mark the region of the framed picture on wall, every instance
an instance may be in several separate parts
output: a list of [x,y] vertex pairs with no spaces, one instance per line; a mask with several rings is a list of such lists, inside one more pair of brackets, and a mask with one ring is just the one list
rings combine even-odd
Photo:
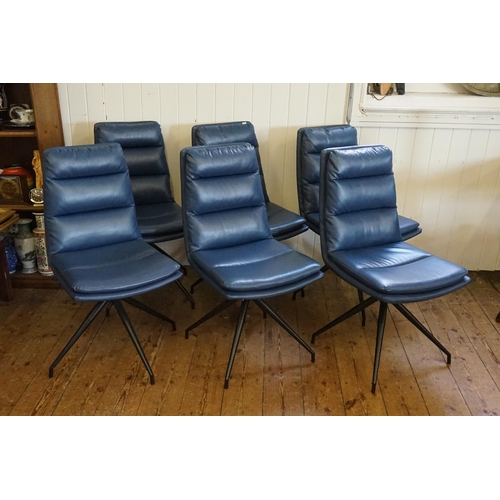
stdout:
[[12,204],[29,202],[27,181],[26,176],[20,175],[0,175],[0,203],[5,204]]

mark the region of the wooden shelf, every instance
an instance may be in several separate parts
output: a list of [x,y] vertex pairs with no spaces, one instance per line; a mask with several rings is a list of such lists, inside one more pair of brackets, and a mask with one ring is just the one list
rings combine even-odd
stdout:
[[54,276],[42,276],[39,272],[28,274],[24,274],[20,271],[16,271],[16,272],[10,275],[10,280],[13,288],[20,288],[43,289],[57,289],[61,287],[58,282]]
[[0,208],[6,209],[10,209],[16,211],[36,212],[39,213],[43,212],[45,206],[41,205],[35,205],[31,203],[18,203],[16,204],[0,204]]
[[1,129],[1,124],[0,127],[0,137],[11,137],[15,138],[30,137],[36,137],[36,132],[35,128],[23,129]]

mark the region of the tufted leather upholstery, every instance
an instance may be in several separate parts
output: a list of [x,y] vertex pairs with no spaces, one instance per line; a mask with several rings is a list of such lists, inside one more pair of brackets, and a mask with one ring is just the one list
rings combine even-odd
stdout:
[[352,285],[371,296],[366,300],[313,334],[313,343],[316,336],[379,300],[380,308],[372,392],[375,390],[387,305],[392,304],[448,356],[448,364],[452,356],[437,340],[402,304],[433,299],[457,290],[470,282],[466,269],[417,248],[403,241],[399,228],[396,200],[396,192],[392,167],[392,152],[387,147],[379,145],[323,149],[320,159],[320,229],[322,256],[327,266]]
[[[203,279],[230,301],[242,299],[242,306],[226,376],[226,387],[249,300],[253,300],[281,324],[300,343],[313,354],[309,347],[261,300],[296,290],[321,278],[320,264],[273,238],[267,218],[265,199],[260,180],[258,160],[254,147],[247,142],[232,145],[198,146],[186,148],[181,151],[181,176],[186,253],[190,263]],[[214,315],[213,311],[186,330],[185,334]]]
[[137,121],[135,122],[99,122],[94,125],[94,133],[95,143],[119,143],[122,147],[126,163],[129,169],[139,228],[144,239],[150,243],[169,241],[183,237],[182,214],[181,209],[172,196],[170,175],[165,152],[165,147],[160,125],[154,121]]
[[[298,197],[301,216],[305,218],[310,229],[318,235],[320,230],[319,215],[319,193],[320,171],[320,154],[323,149],[357,145],[357,130],[349,125],[333,125],[329,126],[306,127],[298,129],[297,138],[297,153],[296,157]],[[402,236],[405,241],[421,233],[418,222],[398,214],[398,220]]]
[[[142,358],[142,351],[120,302],[124,299],[139,307],[138,303],[132,297],[158,288],[177,280],[181,275],[178,264],[153,248],[143,240],[137,223],[128,170],[120,145],[114,143],[94,145],[50,148],[43,152],[44,198],[44,208],[48,257],[55,276],[68,294],[76,301],[98,301],[97,305],[67,347],[68,350],[106,303],[115,305]],[[50,370],[58,363],[67,350],[63,351]],[[147,367],[153,380],[152,373],[146,360]],[[173,324],[170,319],[160,316]]]
[[259,171],[269,224],[274,238],[280,241],[293,237],[307,230],[308,228],[303,217],[288,210],[270,201],[267,193],[266,188],[259,151],[259,145],[253,124],[248,121],[233,122],[210,124],[203,124],[192,126],[192,146],[205,145],[215,145],[226,144],[247,143],[251,144],[254,148],[259,168]]

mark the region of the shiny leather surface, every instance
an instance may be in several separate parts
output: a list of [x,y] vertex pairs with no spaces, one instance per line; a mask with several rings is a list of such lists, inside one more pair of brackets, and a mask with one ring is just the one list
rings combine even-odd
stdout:
[[254,148],[258,163],[264,197],[267,205],[268,221],[274,238],[280,241],[286,239],[290,238],[307,230],[307,226],[303,217],[280,206],[271,202],[267,194],[266,188],[259,151],[259,146],[253,123],[247,121],[233,122],[194,125],[192,128],[192,146],[205,145],[213,145],[247,143],[251,144]]
[[259,167],[254,148],[248,143],[230,145],[189,147],[181,150],[181,175],[186,252],[190,263],[211,285],[229,298],[261,298],[280,294],[320,278],[320,264],[273,238],[267,219],[266,205],[259,177]]
[[65,290],[77,301],[110,300],[131,296],[151,290],[175,280],[181,276],[178,264],[151,247],[142,239],[137,222],[127,166],[120,145],[114,143],[83,146],[49,148],[43,153],[44,196],[45,202],[44,207],[48,258],[55,275]]
[[[297,184],[300,212],[305,218],[310,229],[319,235],[319,191],[320,169],[320,154],[323,149],[351,146],[357,145],[357,132],[355,128],[349,125],[332,125],[330,126],[304,127],[299,129],[297,133],[297,150],[296,155],[297,177]],[[418,222],[400,215],[399,222],[400,230],[404,240],[411,238],[421,233],[421,229]]]
[[119,143],[122,147],[125,160],[129,170],[134,200],[137,210],[138,221],[140,230],[145,240],[151,243],[177,239],[183,237],[182,214],[180,206],[175,202],[172,194],[170,174],[167,162],[164,143],[160,125],[154,121],[137,121],[133,122],[99,122],[94,125],[94,135],[95,143]]
[[396,209],[396,192],[392,170],[392,152],[384,146],[374,145],[327,149],[321,152],[320,217],[322,254],[327,265],[354,286],[385,302],[407,302],[425,300],[439,296],[462,287],[470,281],[465,268],[442,259],[402,241]]

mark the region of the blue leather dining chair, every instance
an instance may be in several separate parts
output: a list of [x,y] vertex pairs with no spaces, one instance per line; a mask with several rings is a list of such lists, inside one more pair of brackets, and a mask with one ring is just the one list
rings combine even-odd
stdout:
[[291,292],[314,282],[322,277],[319,263],[273,238],[269,225],[256,152],[253,146],[247,143],[233,145],[188,147],[181,151],[181,178],[186,250],[188,261],[204,280],[223,296],[226,300],[186,329],[185,334],[189,338],[189,332],[231,305],[236,301],[241,300],[240,310],[226,372],[224,387],[228,387],[232,367],[242,330],[249,302],[254,301],[258,307],[268,314],[302,346],[310,353],[314,362],[314,352],[292,328],[266,303],[265,299]]
[[[94,140],[96,144],[105,143],[119,143],[122,148],[124,157],[129,170],[139,229],[144,240],[166,255],[173,258],[157,244],[183,238],[182,208],[175,202],[172,192],[170,174],[166,156],[164,141],[160,124],[155,121],[133,121],[131,122],[99,122],[94,124]],[[179,280],[176,284],[189,301],[194,310],[195,303],[192,297]],[[184,266],[180,264],[183,274],[187,272]]]
[[317,336],[378,301],[379,309],[374,365],[371,391],[375,393],[388,304],[392,305],[447,356],[447,363],[451,364],[451,354],[438,340],[403,304],[430,300],[456,291],[470,282],[465,268],[435,256],[403,241],[398,220],[395,183],[392,166],[392,151],[383,145],[373,145],[325,149],[321,152],[320,193],[320,232],[322,256],[327,266],[348,283],[367,294],[368,298],[312,334],[311,342],[314,343]]
[[[241,143],[250,143],[254,148],[257,159],[264,198],[266,206],[266,210],[268,221],[273,237],[279,241],[287,240],[306,231],[308,227],[303,216],[295,213],[275,203],[271,202],[267,193],[266,185],[259,150],[259,145],[255,129],[252,123],[248,121],[240,121],[236,122],[231,122],[207,124],[199,124],[192,127],[192,146],[207,145],[219,145]],[[192,290],[201,281],[199,280],[192,285]]]
[[182,274],[177,263],[146,243],[141,236],[137,222],[128,169],[120,145],[115,143],[83,146],[72,146],[49,148],[43,152],[44,206],[48,258],[55,277],[71,298],[77,302],[97,302],[91,311],[50,367],[49,374],[51,378],[56,366],[108,303],[114,305],[149,375],[151,384],[154,384],[154,375],[123,305],[122,301],[141,309],[171,324],[175,331],[176,326],[174,321],[139,301],[133,297],[162,287],[179,279]]

